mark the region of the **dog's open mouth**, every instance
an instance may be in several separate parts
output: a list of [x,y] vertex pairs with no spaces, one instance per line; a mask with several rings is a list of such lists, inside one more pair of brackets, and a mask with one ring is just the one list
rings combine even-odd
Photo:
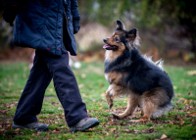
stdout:
[[117,46],[113,45],[105,44],[103,47],[104,49],[109,50],[116,50],[117,48]]

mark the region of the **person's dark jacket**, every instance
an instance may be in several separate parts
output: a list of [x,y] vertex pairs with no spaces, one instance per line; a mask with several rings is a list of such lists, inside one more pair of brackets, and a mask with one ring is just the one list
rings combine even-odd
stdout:
[[[77,33],[80,27],[79,24],[80,18],[78,8],[78,4],[77,0],[16,0],[17,5],[18,7],[16,16],[14,24],[14,29],[13,42],[16,46],[29,47],[36,49],[40,49],[48,51],[56,55],[61,55],[65,50],[69,51],[73,55],[77,55],[77,49],[76,42],[74,37],[74,33]],[[4,15],[4,19],[10,16],[5,13]],[[11,23],[13,21],[7,21]]]

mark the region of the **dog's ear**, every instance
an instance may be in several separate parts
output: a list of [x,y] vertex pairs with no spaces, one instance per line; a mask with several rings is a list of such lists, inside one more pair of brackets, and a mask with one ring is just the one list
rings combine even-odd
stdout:
[[134,28],[132,29],[129,31],[128,30],[128,35],[131,36],[135,36],[136,38],[137,30],[138,29]]
[[125,30],[125,27],[123,23],[119,20],[117,20],[116,23],[117,25],[116,30]]
[[140,45],[140,36],[139,38],[138,30],[135,28],[132,29],[126,33],[126,39],[131,45],[131,47],[139,47]]
[[134,41],[135,37],[136,39],[137,34],[137,30],[138,29],[134,28],[132,29],[129,31],[128,31],[127,35],[127,39],[130,41]]

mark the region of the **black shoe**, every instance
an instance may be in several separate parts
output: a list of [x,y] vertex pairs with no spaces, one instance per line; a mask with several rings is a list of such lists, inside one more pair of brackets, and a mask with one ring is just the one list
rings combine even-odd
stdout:
[[21,129],[25,128],[29,129],[33,129],[37,131],[47,131],[48,129],[48,124],[40,123],[36,122],[32,122],[34,123],[30,123],[25,125],[19,125],[14,123],[12,124],[12,128],[16,129],[19,128],[23,128]]
[[71,133],[72,132],[81,131],[85,131],[89,129],[98,125],[99,125],[99,123],[98,119],[94,118],[87,118],[89,117],[85,118],[78,122],[75,126],[71,127],[70,128]]

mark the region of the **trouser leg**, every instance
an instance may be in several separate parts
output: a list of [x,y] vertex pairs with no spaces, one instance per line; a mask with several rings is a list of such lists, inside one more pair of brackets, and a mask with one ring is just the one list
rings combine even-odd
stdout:
[[14,118],[14,122],[17,124],[25,124],[37,121],[36,115],[40,113],[42,106],[44,95],[45,91],[49,84],[52,78],[52,76],[49,71],[46,64],[44,63],[43,59],[42,54],[37,51],[36,52],[33,64],[33,66],[31,70],[26,84],[19,101]]
[[78,87],[77,82],[74,75],[69,66],[68,62],[69,58],[68,53],[64,53],[63,55],[59,56],[50,55],[46,56],[46,59],[49,69],[53,76],[53,80],[55,89],[58,97],[64,109],[65,116],[68,126],[72,126],[76,124],[77,122],[86,117],[87,117],[87,112],[85,103],[83,103]]

